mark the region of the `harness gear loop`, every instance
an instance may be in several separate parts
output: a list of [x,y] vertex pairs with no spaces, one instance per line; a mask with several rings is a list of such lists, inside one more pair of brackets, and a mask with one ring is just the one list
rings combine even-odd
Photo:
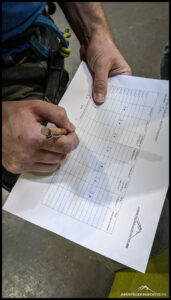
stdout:
[[[45,27],[47,28],[56,34],[60,41],[60,44],[64,47],[62,51],[60,52],[63,53],[65,47],[66,50],[68,47],[69,41],[65,39],[69,36],[64,30],[65,34],[66,38],[65,38],[63,34],[59,29],[50,19],[43,15],[39,15],[33,23],[33,25]],[[49,50],[43,45],[37,39],[34,34],[30,37],[29,42],[29,43],[37,55],[40,57],[47,59],[48,57]],[[70,50],[67,52],[69,53],[72,51]],[[60,55],[64,56],[62,54]]]

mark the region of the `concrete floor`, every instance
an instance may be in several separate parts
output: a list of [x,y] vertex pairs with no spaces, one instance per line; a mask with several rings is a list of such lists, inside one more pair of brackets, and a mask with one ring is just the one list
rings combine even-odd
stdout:
[[[3,211],[2,236],[3,245],[2,250],[3,265],[2,266],[3,275],[2,288],[2,294],[3,298],[76,298],[107,298],[109,294],[114,278],[114,274],[109,270],[107,266],[100,262],[100,255],[73,243],[53,233],[38,227],[6,212]],[[112,34],[118,47],[125,58],[132,68],[133,75],[154,78],[159,78],[160,70],[160,62],[163,50],[168,38],[168,29],[169,7],[168,2],[104,2],[104,9],[109,22]],[[71,80],[80,63],[79,52],[79,44],[74,34],[71,29],[72,35],[70,42],[72,52],[70,57],[66,61],[66,67],[69,71]],[[54,19],[62,30],[69,26],[59,7]],[[2,202],[4,203],[8,195],[6,191],[2,190]]]

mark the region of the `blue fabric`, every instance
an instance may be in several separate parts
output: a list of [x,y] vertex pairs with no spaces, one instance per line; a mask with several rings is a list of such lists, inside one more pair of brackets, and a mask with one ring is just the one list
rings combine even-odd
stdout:
[[[42,14],[43,11],[47,3],[48,2],[2,2],[2,42],[11,37],[21,33],[23,32],[31,25],[38,15]],[[9,49],[5,48],[2,43],[2,58],[4,58],[13,52],[19,52],[24,50],[30,46],[28,44],[21,46],[17,47],[17,49]]]
[[33,35],[32,35],[29,41],[30,45],[31,43],[32,48],[38,57],[41,57],[47,59],[48,57],[48,52],[49,52],[47,48],[37,40],[37,38]]
[[64,37],[62,33],[56,25],[49,19],[42,15],[38,16],[34,22],[35,25],[38,25],[46,27],[55,33],[56,33],[64,47],[68,48],[68,44]]
[[[46,27],[57,35],[64,47],[68,48],[68,44],[64,37],[62,33],[59,29],[51,20],[46,17],[42,15],[39,15],[33,23],[33,24]],[[42,44],[38,41],[34,34],[33,34],[29,40],[29,43],[34,51],[37,55],[39,57],[41,57],[47,59],[49,54],[49,50]]]
[[21,45],[16,47],[15,49],[11,48],[10,49],[5,47],[6,46],[2,46],[2,53],[1,58],[4,59],[9,55],[11,55],[13,53],[18,53],[26,50],[30,48],[31,46],[31,45],[27,43],[28,44]]

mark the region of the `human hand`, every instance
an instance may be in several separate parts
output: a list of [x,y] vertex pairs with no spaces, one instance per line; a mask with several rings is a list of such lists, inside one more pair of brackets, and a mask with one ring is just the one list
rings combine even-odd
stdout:
[[96,104],[102,104],[105,100],[107,92],[107,78],[117,75],[132,75],[131,69],[115,45],[109,33],[100,29],[98,33],[97,31],[91,38],[87,46],[82,45],[80,49],[80,53],[81,59],[85,60],[89,68],[93,78],[93,85],[92,96]]
[[[12,173],[19,174],[27,172],[54,172],[60,162],[65,159],[67,154],[76,148],[79,142],[78,138],[75,132],[75,128],[68,118],[65,109],[59,106],[45,102],[41,100],[30,100],[26,101],[8,101],[2,103],[2,163],[5,168]],[[45,120],[55,124],[59,127],[64,128],[68,131],[67,135],[52,139],[47,140],[46,137],[41,134],[41,121]]]

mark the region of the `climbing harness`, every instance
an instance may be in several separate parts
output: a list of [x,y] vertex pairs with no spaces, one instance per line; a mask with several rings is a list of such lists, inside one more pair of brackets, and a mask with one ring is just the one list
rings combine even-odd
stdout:
[[[5,48],[14,48],[25,43],[29,45],[35,54],[35,58],[47,60],[48,66],[47,73],[46,88],[44,96],[44,101],[51,103],[58,104],[66,88],[67,83],[69,79],[68,72],[64,68],[64,58],[68,57],[71,53],[71,49],[69,46],[69,39],[71,35],[69,29],[65,29],[62,33],[57,26],[53,22],[49,16],[40,15],[36,19],[32,25],[24,32],[20,34],[5,41]],[[22,52],[11,54],[3,61],[3,65],[5,68],[12,65],[20,64],[23,62],[27,62],[32,61],[32,53],[25,51]],[[6,190],[10,191],[15,184],[20,174],[14,174],[8,171],[2,166],[2,185]],[[40,41],[38,35],[40,27],[44,27],[46,32],[45,35],[45,43],[46,41],[46,36],[48,36],[48,47],[42,43],[43,36],[40,31]],[[46,125],[48,121],[44,120],[41,124]],[[47,30],[50,30],[49,35]]]

